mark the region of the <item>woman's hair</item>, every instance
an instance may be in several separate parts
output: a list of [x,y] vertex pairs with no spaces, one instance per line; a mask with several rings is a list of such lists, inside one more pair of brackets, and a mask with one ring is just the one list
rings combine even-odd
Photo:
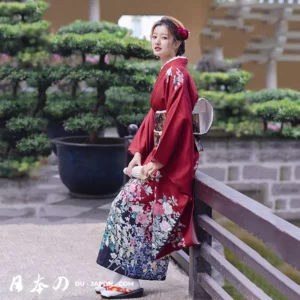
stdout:
[[176,56],[180,56],[184,54],[185,52],[185,40],[182,39],[177,33],[177,28],[180,27],[184,28],[184,25],[178,20],[172,17],[168,16],[165,16],[161,18],[161,19],[154,23],[154,24],[152,27],[150,36],[152,37],[154,31],[157,26],[159,26],[163,25],[167,27],[172,36],[173,36],[174,40],[177,40],[182,41],[181,45],[180,45],[176,54]]

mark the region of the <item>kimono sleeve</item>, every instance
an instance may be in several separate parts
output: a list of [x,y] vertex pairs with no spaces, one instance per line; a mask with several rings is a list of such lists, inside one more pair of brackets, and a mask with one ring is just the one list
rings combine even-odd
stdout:
[[175,151],[176,147],[180,147],[180,140],[183,141],[180,137],[182,135],[188,136],[189,130],[192,131],[192,115],[191,102],[189,98],[188,87],[188,83],[185,81],[189,78],[184,76],[184,71],[179,67],[174,67],[173,65],[171,73],[169,69],[169,75],[165,78],[166,92],[166,118],[160,139],[155,153],[151,161],[156,161],[164,165],[167,165]]
[[129,152],[134,155],[137,152],[141,153],[142,157],[144,158],[148,156],[152,149],[154,144],[154,112],[151,108],[138,130],[131,144],[128,149]]

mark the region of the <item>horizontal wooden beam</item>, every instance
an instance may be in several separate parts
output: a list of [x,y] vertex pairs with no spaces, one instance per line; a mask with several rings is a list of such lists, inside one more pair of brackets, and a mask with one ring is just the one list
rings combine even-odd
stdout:
[[277,62],[278,61],[293,62],[300,61],[300,54],[283,54],[283,55],[277,58]]
[[189,265],[190,261],[189,259],[189,255],[184,252],[183,250],[179,250],[171,253],[171,256],[185,273],[188,275],[189,275]]
[[267,279],[271,284],[285,295],[290,299],[300,299],[300,286],[293,281],[282,273],[263,258],[254,250],[240,240],[234,235],[220,225],[212,219],[204,215],[198,216],[198,225],[202,228],[208,233],[218,240],[223,246],[227,248],[231,251],[256,271]]
[[213,300],[233,300],[233,299],[215,280],[207,274],[205,273],[202,273],[198,274],[198,284],[200,284],[205,291],[211,296]]
[[205,174],[197,170],[195,176],[195,182],[194,195],[197,200],[200,200],[221,214],[263,241],[266,245],[285,261],[300,270],[300,257],[299,253],[300,245],[300,228],[297,227],[273,214],[269,208],[235,190]]
[[245,276],[231,264],[222,256],[215,250],[211,246],[205,243],[201,247],[200,252],[201,256],[209,263],[219,271],[227,280],[231,282],[232,285],[244,296],[248,299],[259,300],[263,299],[266,300],[271,300],[271,298],[267,295],[259,288],[255,285]]
[[221,32],[213,31],[212,30],[212,29],[208,27],[204,27],[201,32],[203,35],[211,37],[215,39],[216,39],[220,38],[221,34]]
[[282,3],[273,3],[266,1],[263,2],[254,0],[253,1],[249,0],[233,1],[224,0],[222,1],[218,0],[214,2],[213,8],[231,8],[245,6],[251,7],[253,9],[271,10],[289,7],[295,9],[300,9],[300,2],[296,0],[291,1],[293,2],[282,1]]
[[300,39],[300,31],[290,31],[284,34],[287,38],[292,39]]

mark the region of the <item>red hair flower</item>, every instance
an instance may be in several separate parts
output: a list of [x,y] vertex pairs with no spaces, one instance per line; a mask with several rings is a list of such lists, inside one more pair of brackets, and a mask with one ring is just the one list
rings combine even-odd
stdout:
[[177,28],[176,33],[178,37],[182,40],[184,40],[188,39],[190,31],[189,33],[188,29],[184,28],[180,26],[178,27]]

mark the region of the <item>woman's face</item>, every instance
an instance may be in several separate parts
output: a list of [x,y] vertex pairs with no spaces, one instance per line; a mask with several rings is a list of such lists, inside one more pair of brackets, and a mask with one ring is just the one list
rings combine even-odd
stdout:
[[180,43],[179,41],[174,42],[174,38],[170,33],[167,27],[163,25],[158,25],[160,26],[156,26],[152,34],[151,42],[152,48],[154,55],[160,57],[162,61],[163,60],[167,60],[175,56]]

